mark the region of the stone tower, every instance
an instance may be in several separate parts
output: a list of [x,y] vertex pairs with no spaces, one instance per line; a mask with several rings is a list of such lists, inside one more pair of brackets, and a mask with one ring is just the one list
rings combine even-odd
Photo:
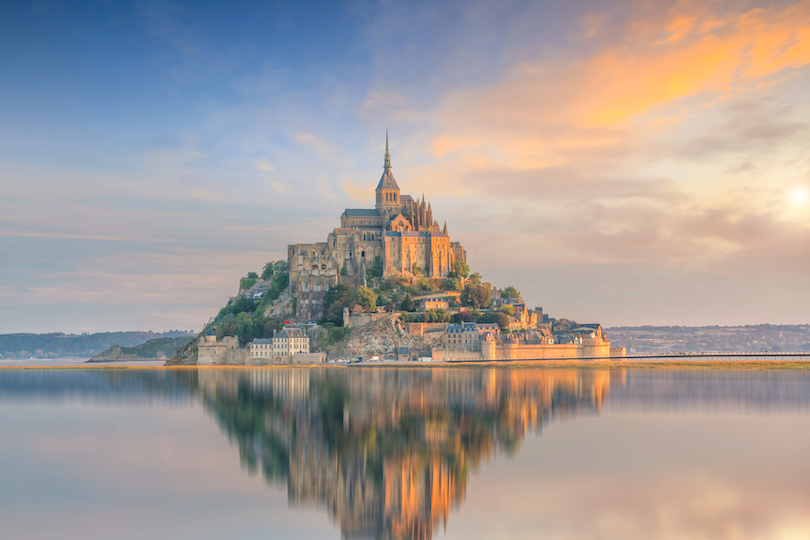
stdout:
[[384,172],[375,190],[376,198],[376,208],[381,215],[388,214],[393,210],[397,210],[401,208],[402,204],[400,200],[400,190],[391,172],[390,157],[388,139],[388,131],[386,128],[386,148],[384,166]]

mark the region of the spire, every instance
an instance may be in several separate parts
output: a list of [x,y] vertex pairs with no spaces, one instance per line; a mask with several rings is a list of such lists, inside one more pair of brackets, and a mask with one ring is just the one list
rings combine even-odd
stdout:
[[391,167],[390,160],[389,143],[388,138],[388,128],[386,125],[386,148],[384,164],[384,169],[386,173],[390,171]]
[[448,234],[446,219],[444,222],[443,232],[444,234]]

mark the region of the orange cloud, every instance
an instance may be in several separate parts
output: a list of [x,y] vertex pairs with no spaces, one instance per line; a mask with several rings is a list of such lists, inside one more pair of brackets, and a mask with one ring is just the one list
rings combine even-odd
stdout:
[[[451,142],[476,140],[497,141],[499,133],[510,133],[512,137],[536,136],[543,128],[566,129],[622,128],[643,115],[673,117],[666,107],[676,105],[692,110],[718,98],[755,88],[771,78],[810,64],[810,0],[786,8],[756,9],[741,13],[721,14],[680,6],[680,10],[695,11],[673,13],[663,20],[636,20],[621,28],[612,29],[618,40],[590,57],[566,61],[545,61],[520,65],[501,83],[471,90],[459,90],[448,93],[441,111],[447,127],[432,143],[433,154],[442,155],[454,148]],[[555,140],[569,141],[572,134],[554,131]],[[685,98],[703,97],[703,103],[681,103]],[[578,132],[568,144],[577,145]],[[586,24],[593,25],[592,17],[586,17]]]

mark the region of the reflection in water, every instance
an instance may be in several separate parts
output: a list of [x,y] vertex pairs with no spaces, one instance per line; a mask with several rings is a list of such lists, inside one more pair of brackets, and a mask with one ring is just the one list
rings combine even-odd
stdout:
[[361,369],[315,369],[79,371],[0,371],[0,403],[5,400],[142,404],[162,403],[180,407],[199,400],[230,440],[238,445],[242,462],[251,472],[260,472],[269,484],[286,489],[290,506],[323,508],[347,538],[429,539],[445,524],[451,511],[463,504],[470,474],[499,454],[515,456],[529,431],[539,432],[553,419],[599,414],[603,410],[792,413],[810,412],[810,375],[806,372],[766,371],[662,371],[510,369]]
[[198,374],[198,385],[207,407],[230,437],[238,442],[243,461],[251,471],[260,468],[269,483],[286,485],[292,505],[325,507],[346,538],[399,538],[430,539],[438,526],[447,522],[449,511],[463,502],[469,474],[500,451],[513,456],[529,430],[538,430],[553,417],[598,413],[610,387],[610,377],[621,377],[621,372],[564,370],[422,370],[267,370],[247,372],[203,371]]

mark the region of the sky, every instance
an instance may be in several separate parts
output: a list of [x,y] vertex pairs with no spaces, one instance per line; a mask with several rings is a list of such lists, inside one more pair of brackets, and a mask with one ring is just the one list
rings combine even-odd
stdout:
[[386,124],[390,131],[393,172],[403,193],[427,197],[437,218],[466,247],[469,266],[497,286],[515,285],[530,306],[542,306],[549,315],[605,325],[807,324],[810,317],[810,2],[690,1],[351,1],[341,2],[35,1],[0,4],[0,333],[200,329],[237,290],[239,277],[285,257],[287,244],[323,242],[345,208],[373,207],[373,191],[382,172]]

